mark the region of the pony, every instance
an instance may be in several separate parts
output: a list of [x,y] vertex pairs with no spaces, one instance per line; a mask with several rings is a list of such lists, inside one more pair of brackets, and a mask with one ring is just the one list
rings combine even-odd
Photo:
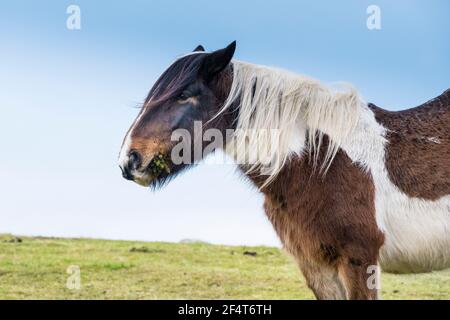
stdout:
[[[235,41],[222,49],[207,53],[200,45],[194,51],[176,59],[159,78],[150,91],[137,117],[125,135],[119,155],[119,165],[125,178],[147,187],[159,188],[215,150],[222,149],[237,161],[239,170],[264,194],[264,210],[286,250],[294,257],[310,288],[318,299],[380,299],[380,270],[397,273],[419,273],[450,267],[450,90],[418,107],[398,112],[388,111],[364,101],[353,87],[349,86],[343,90],[331,89],[315,79],[274,68],[246,63],[233,59],[236,46]],[[224,143],[211,146],[195,132],[195,123],[226,138]],[[182,149],[173,133],[181,130],[188,138]],[[275,139],[264,133],[269,130],[275,131]],[[175,160],[177,152],[185,161]]]

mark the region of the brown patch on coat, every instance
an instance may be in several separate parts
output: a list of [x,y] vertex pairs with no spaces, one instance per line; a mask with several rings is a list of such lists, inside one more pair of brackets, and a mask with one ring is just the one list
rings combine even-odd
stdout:
[[[341,274],[342,281],[347,289],[348,298],[376,298],[376,291],[368,289],[366,283],[368,266],[377,264],[379,249],[384,241],[384,236],[378,228],[375,220],[374,187],[371,175],[355,165],[343,151],[339,151],[326,175],[324,175],[313,168],[312,162],[307,155],[293,159],[282,169],[273,182],[262,190],[265,195],[265,211],[287,251],[294,255],[299,263],[310,287],[318,298],[334,297],[335,291],[330,291],[331,284],[325,284],[318,278],[314,278],[317,272],[310,272],[301,266],[307,264],[315,268],[322,265],[324,270],[333,270],[337,274]],[[259,187],[264,183],[265,177],[250,173],[249,178]],[[322,158],[327,144],[322,147]]]
[[376,120],[388,130],[385,163],[391,181],[408,196],[431,200],[435,200],[450,193],[450,90],[447,90],[440,96],[425,103],[419,107],[397,112],[386,111],[372,104],[368,104],[375,114]]

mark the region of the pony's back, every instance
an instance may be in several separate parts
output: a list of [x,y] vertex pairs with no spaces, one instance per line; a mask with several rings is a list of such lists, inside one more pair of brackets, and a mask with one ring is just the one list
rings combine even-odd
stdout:
[[434,200],[446,195],[450,195],[450,89],[439,96],[417,107],[397,112],[390,112],[369,104],[370,108],[374,111],[377,121],[387,129],[387,138],[389,142],[386,147],[386,164],[391,180],[404,192],[412,197]]

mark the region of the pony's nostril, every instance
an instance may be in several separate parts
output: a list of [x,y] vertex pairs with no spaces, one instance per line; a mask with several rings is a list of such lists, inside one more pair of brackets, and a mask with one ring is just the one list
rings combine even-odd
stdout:
[[129,171],[130,170],[126,167],[122,168],[120,165],[121,172],[122,170],[122,175],[125,179],[129,180],[133,180],[133,177]]
[[137,151],[131,151],[129,155],[128,167],[133,170],[134,170],[138,169],[141,165],[142,161],[142,159],[140,155]]

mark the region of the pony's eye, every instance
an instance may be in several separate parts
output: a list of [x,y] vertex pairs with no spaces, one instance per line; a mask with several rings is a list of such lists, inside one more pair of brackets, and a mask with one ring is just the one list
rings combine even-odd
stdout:
[[191,97],[192,96],[190,92],[186,91],[184,91],[179,95],[178,99],[181,100],[185,100]]

